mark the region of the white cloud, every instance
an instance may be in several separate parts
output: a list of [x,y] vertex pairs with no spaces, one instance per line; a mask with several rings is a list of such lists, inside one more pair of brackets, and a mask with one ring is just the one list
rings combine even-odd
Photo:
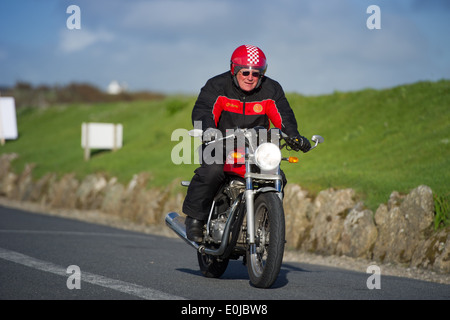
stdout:
[[[113,78],[128,83],[131,90],[148,88],[153,90],[197,92],[209,77],[226,70],[233,49],[244,43],[260,46],[267,55],[269,66],[267,75],[279,81],[287,91],[296,91],[306,94],[315,94],[371,87],[379,88],[402,83],[450,76],[449,62],[450,46],[445,32],[450,24],[442,10],[414,10],[410,8],[411,0],[380,2],[382,30],[368,30],[366,26],[366,7],[374,2],[367,0],[335,0],[313,1],[280,0],[274,1],[248,0],[244,1],[180,0],[125,1],[121,0],[78,0],[83,21],[81,30],[55,29],[48,27],[44,37],[29,25],[25,37],[16,37],[0,49],[1,61],[14,62],[5,64],[8,72],[2,70],[9,78],[28,73],[28,67],[19,72],[17,66],[27,63],[48,82],[54,81],[49,76],[59,79],[85,79],[104,86]],[[65,6],[60,10],[64,19]],[[39,52],[39,63],[33,63],[37,58]],[[54,67],[64,65],[65,69]]]
[[72,30],[66,29],[61,30],[60,35],[59,50],[65,53],[71,53],[83,50],[92,45],[99,43],[111,42],[114,38],[114,35],[112,33],[103,30],[91,31],[85,28],[80,29],[76,29]]
[[[382,30],[368,30],[365,23],[368,16],[365,11],[350,5],[345,6],[340,2],[328,2],[325,8],[318,10],[319,3],[309,3],[308,13],[296,18],[288,14],[282,24],[274,24],[266,40],[269,63],[268,75],[278,79],[287,90],[311,94],[330,92],[334,90],[354,90],[370,86],[378,88],[417,80],[431,64],[426,37],[409,16],[387,9],[382,11]],[[281,21],[278,16],[275,21]]]
[[124,17],[121,24],[125,27],[140,28],[156,28],[160,30],[168,28],[179,28],[181,29],[192,26],[205,28],[205,24],[217,22],[217,19],[230,14],[230,7],[227,3],[215,1],[202,0],[188,1],[175,0],[175,1],[160,0],[147,2],[141,1],[127,7],[124,13]]

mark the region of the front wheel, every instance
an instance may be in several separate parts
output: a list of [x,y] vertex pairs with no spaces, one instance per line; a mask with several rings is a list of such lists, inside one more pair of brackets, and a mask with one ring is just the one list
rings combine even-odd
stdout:
[[258,195],[255,201],[254,211],[255,217],[255,245],[248,248],[247,255],[247,265],[250,281],[255,287],[263,288],[267,288],[271,287],[277,278],[281,267],[284,252],[285,238],[285,227],[284,212],[281,199],[274,193],[271,192]]

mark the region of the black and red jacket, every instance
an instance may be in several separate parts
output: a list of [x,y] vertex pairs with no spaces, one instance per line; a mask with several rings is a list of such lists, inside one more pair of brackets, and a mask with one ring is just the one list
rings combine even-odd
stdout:
[[264,76],[259,87],[250,92],[246,92],[237,87],[234,83],[230,70],[208,80],[204,87],[201,90],[192,112],[192,121],[201,121],[203,130],[210,128],[216,128],[225,133],[226,129],[245,128],[253,128],[257,126],[263,126],[268,129],[270,128],[270,122],[276,127],[280,129],[290,137],[298,136],[297,122],[294,114],[286,98],[283,90],[280,84],[276,81]]

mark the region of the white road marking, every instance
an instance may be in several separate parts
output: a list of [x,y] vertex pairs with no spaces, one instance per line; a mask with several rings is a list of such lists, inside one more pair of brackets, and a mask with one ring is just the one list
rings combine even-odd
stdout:
[[0,229],[0,233],[7,233],[38,234],[69,235],[92,236],[100,236],[119,237],[134,238],[138,238],[149,239],[149,237],[145,235],[126,234],[120,233],[114,233],[94,232],[72,231],[68,231],[46,230],[26,230],[18,229],[16,230]]
[[[84,271],[81,271],[81,281],[90,283],[125,293],[136,296],[143,299],[154,300],[181,300],[185,298],[165,293],[161,291],[122,281],[109,278]],[[70,276],[67,273],[65,268],[52,263],[41,260],[22,254],[21,253],[0,248],[0,259],[6,260],[39,270],[66,277]]]

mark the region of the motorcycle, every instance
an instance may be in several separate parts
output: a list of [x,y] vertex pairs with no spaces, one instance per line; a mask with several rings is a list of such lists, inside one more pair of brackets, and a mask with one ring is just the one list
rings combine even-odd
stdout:
[[[214,198],[204,230],[203,242],[199,243],[189,240],[186,235],[185,217],[173,212],[167,214],[165,219],[166,225],[190,245],[197,250],[198,261],[201,272],[205,277],[218,278],[225,272],[230,259],[236,260],[242,257],[248,271],[250,282],[253,286],[260,288],[270,288],[277,279],[281,266],[284,253],[285,239],[285,220],[283,206],[283,181],[280,167],[281,161],[298,162],[298,157],[282,157],[281,149],[291,150],[286,142],[290,138],[277,128],[269,130],[258,128],[252,129],[238,129],[224,137],[203,144],[208,145],[230,139],[234,139],[233,150],[228,154],[224,169],[227,178]],[[324,141],[323,137],[315,134],[311,140],[316,143],[309,149],[311,150]],[[192,137],[199,137],[203,134],[202,130],[194,129],[188,132]],[[183,181],[182,186],[188,186],[190,181]]]

